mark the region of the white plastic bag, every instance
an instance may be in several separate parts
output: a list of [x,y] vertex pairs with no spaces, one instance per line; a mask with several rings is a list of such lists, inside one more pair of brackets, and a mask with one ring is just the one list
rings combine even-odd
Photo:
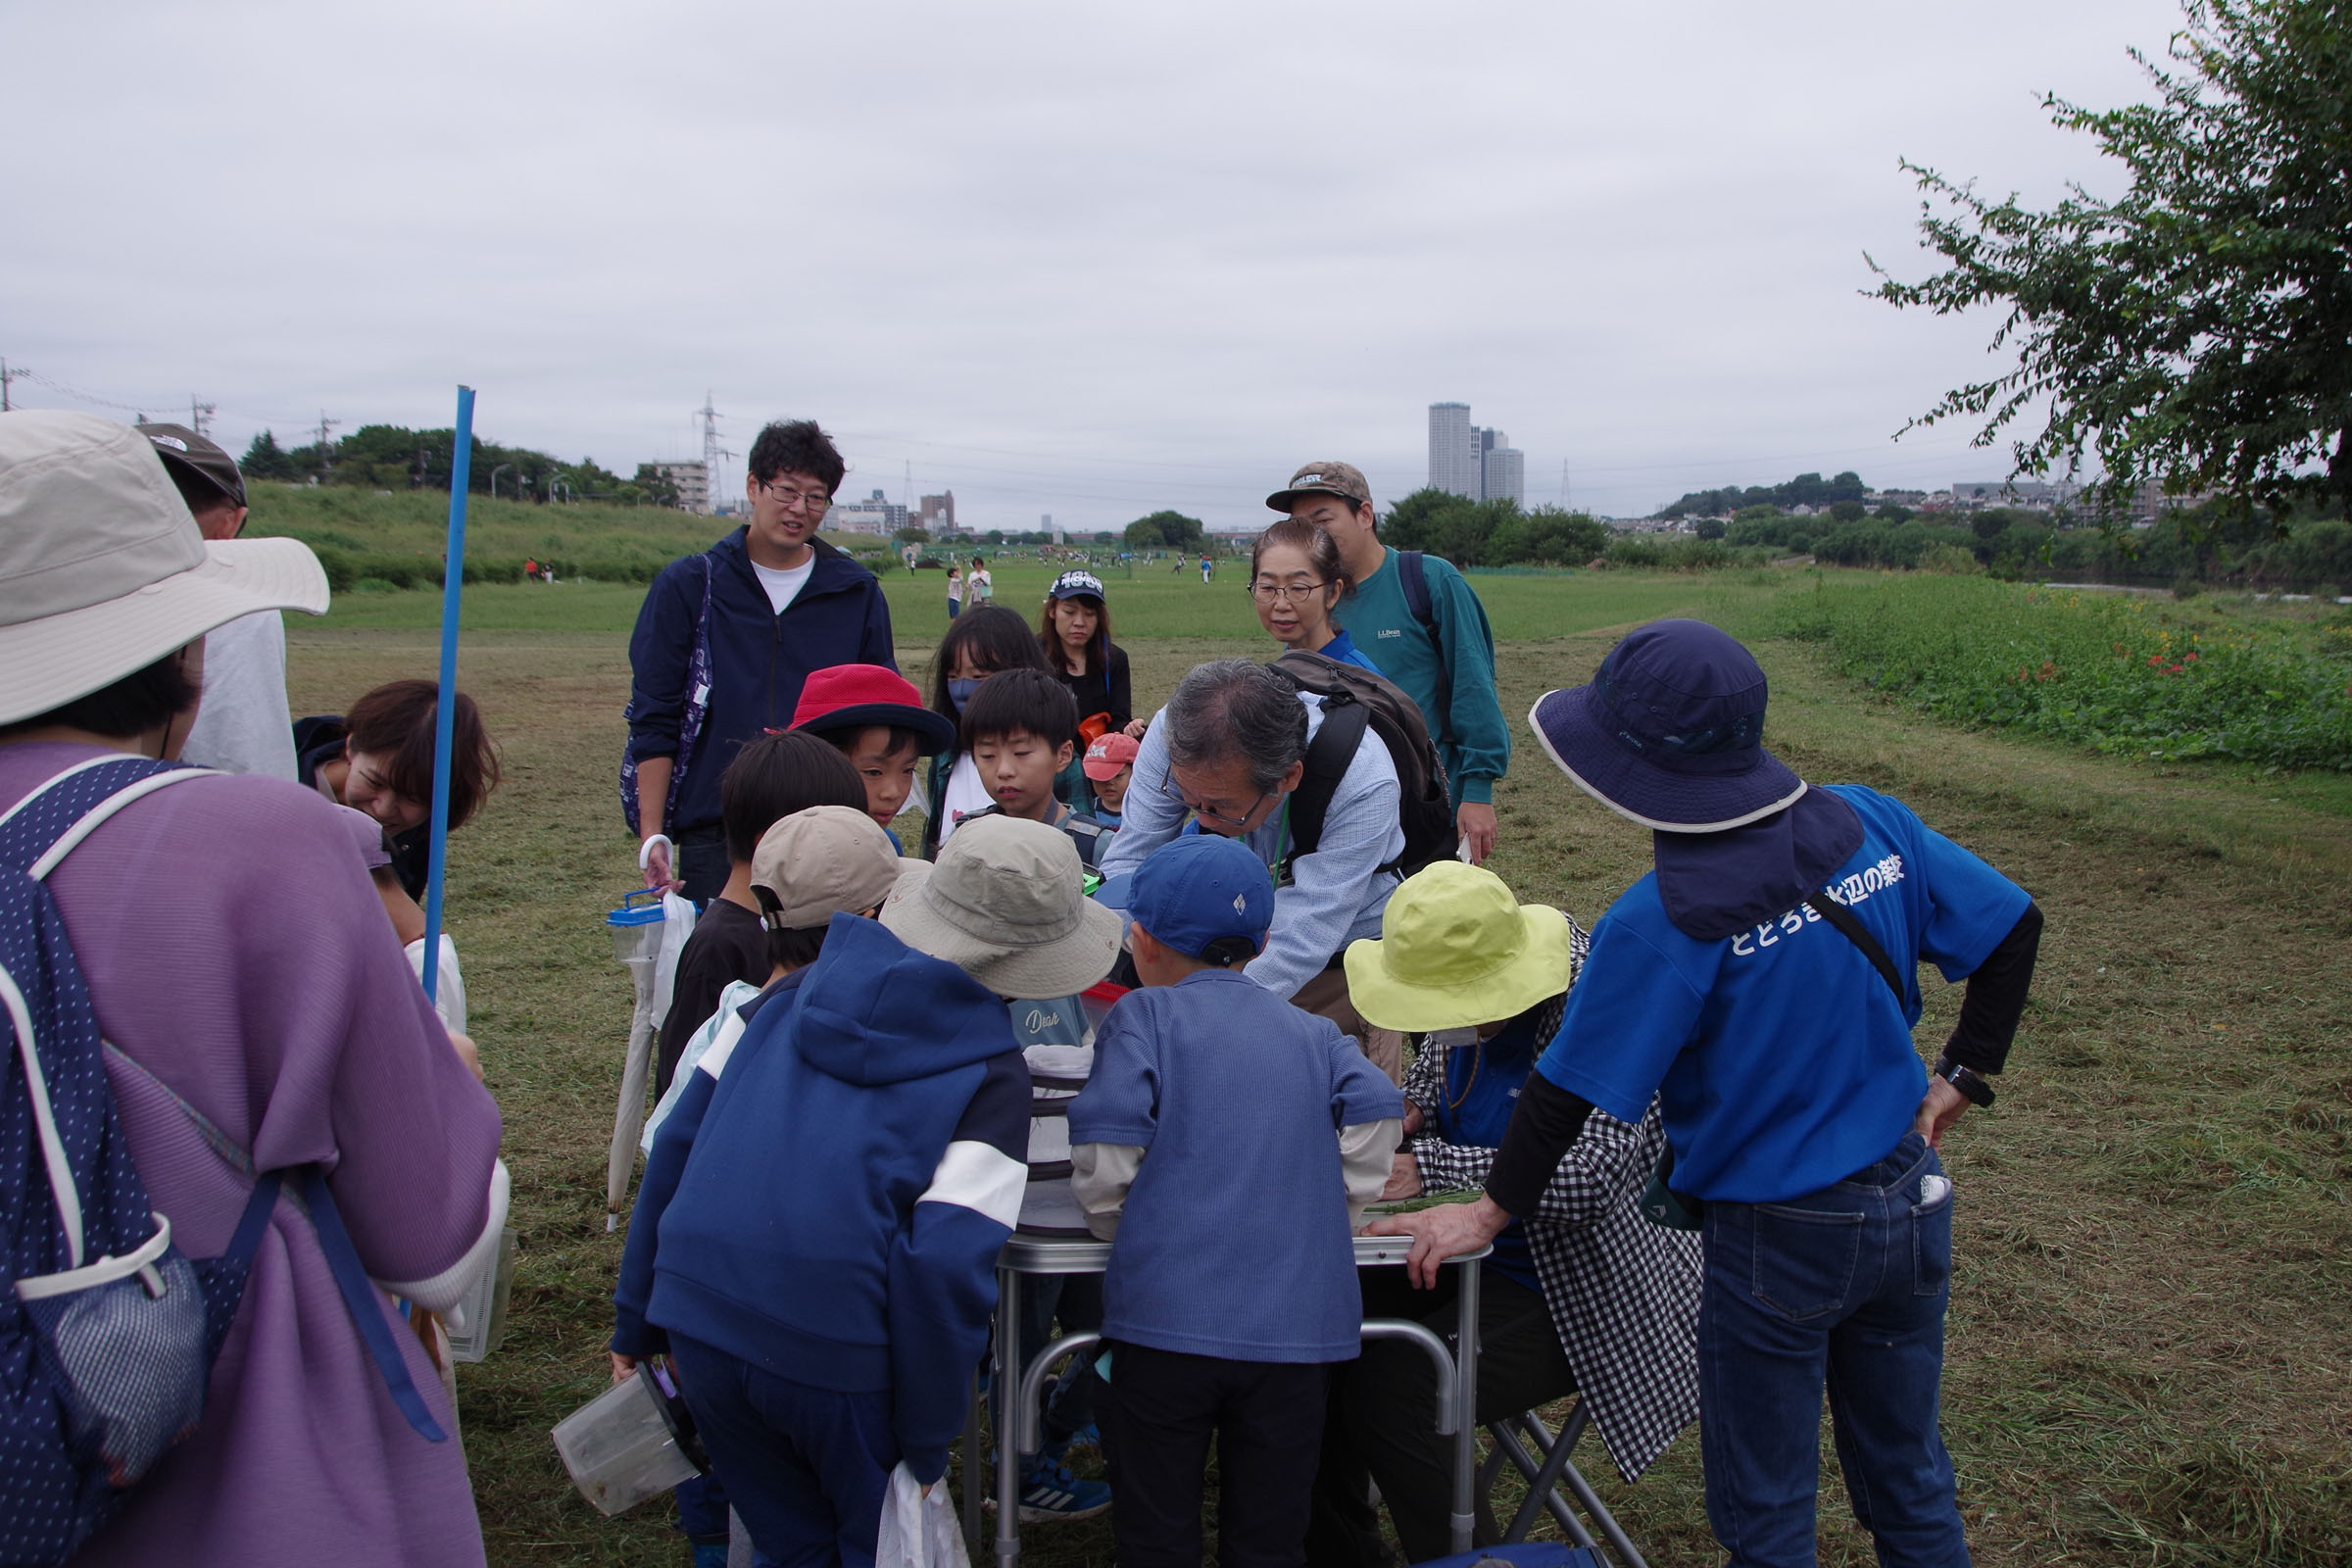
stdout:
[[662,944],[657,956],[653,995],[652,1027],[658,1034],[666,1015],[673,993],[676,970],[683,949],[697,922],[698,912],[692,902],[675,893],[667,893],[662,902],[664,919]]
[[928,1496],[903,1462],[895,1467],[889,1482],[879,1525],[875,1560],[876,1568],[969,1568],[965,1547],[953,1510],[945,1478],[931,1488]]

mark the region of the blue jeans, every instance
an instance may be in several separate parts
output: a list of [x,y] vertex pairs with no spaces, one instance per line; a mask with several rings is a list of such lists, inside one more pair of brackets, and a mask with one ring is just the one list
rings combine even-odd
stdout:
[[786,1568],[871,1568],[889,1475],[900,1459],[888,1393],[844,1394],[812,1388],[778,1377],[672,1330],[671,1352],[683,1393],[716,1476],[761,1555]]
[[1882,1568],[1965,1568],[1969,1561],[1957,1506],[1954,1471],[1938,1431],[1938,1398],[1951,1252],[1951,1190],[1935,1152],[1914,1132],[1886,1158],[1830,1188],[1782,1203],[1707,1202],[1704,1221],[1705,1270],[1698,1333],[1705,1493],[1710,1524],[1735,1568],[1810,1568],[1816,1561],[1815,1522],[1821,1399],[1826,1384],[1839,1461],[1857,1519],[1873,1536]]

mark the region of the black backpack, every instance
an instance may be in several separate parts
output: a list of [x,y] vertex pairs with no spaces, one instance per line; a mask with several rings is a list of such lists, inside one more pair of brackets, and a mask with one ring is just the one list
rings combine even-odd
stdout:
[[1308,745],[1303,779],[1290,802],[1292,848],[1282,870],[1287,876],[1291,860],[1315,850],[1334,794],[1369,726],[1388,749],[1400,785],[1399,823],[1405,839],[1402,855],[1380,868],[1407,875],[1456,853],[1458,838],[1447,780],[1420,709],[1402,690],[1376,672],[1301,649],[1284,653],[1270,667],[1298,690],[1323,699],[1324,721]]

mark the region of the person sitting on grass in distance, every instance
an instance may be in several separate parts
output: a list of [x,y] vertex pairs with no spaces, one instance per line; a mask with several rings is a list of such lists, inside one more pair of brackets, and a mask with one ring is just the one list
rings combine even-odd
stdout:
[[727,985],[736,982],[763,983],[768,973],[767,945],[753,881],[753,857],[762,835],[780,818],[820,804],[867,809],[867,789],[845,756],[821,736],[794,731],[759,737],[739,750],[719,781],[720,812],[730,863],[726,881],[703,911],[679,956],[670,1005],[660,1036],[655,1078],[657,1099],[672,1086],[685,1046],[712,1015]]
[[1104,1281],[1103,1342],[1107,1380],[1101,1403],[1118,1560],[1126,1568],[1196,1568],[1201,1561],[1203,1470],[1213,1431],[1220,1473],[1219,1562],[1299,1563],[1332,1367],[1357,1357],[1361,1310],[1349,1232],[1386,1182],[1405,1107],[1396,1090],[1331,1020],[1301,1011],[1236,971],[1264,948],[1275,903],[1263,862],[1239,841],[1206,832],[1156,849],[1133,874],[1130,944],[1142,987],[1116,1002],[1100,1030],[1096,1070],[1068,1110],[1074,1192],[1095,1235],[1114,1244]]
[[1303,650],[1379,673],[1378,667],[1353,645],[1347,632],[1332,625],[1331,612],[1350,586],[1337,544],[1329,533],[1311,523],[1288,517],[1267,527],[1252,545],[1250,593],[1260,625],[1287,650]]
[[[423,899],[430,877],[429,818],[433,785],[438,686],[434,680],[405,679],[374,688],[353,703],[346,715],[313,715],[294,722],[298,781],[376,819],[386,831],[395,872],[412,899]],[[453,833],[471,818],[501,779],[498,760],[473,698],[461,691],[454,702],[448,827]]]
[[1087,749],[1082,765],[1094,796],[1090,816],[1114,833],[1120,824],[1122,808],[1133,777],[1133,763],[1141,745],[1138,740],[1121,732],[1097,738]]
[[[1026,821],[990,819],[957,836],[937,864],[900,860],[864,812],[820,808],[776,829],[773,921],[794,968],[764,992],[739,1036],[694,1070],[712,1084],[658,1226],[635,1222],[655,1243],[646,1297],[616,1300],[615,1355],[668,1352],[709,1452],[759,1550],[783,1562],[870,1561],[893,1466],[927,1488],[943,1477],[995,1307],[995,1262],[1024,1197],[1031,1086],[1010,1027],[1013,999],[1069,994],[1098,982],[1117,956],[1118,918],[1079,895],[1074,853],[1062,836]],[[883,902],[878,924],[849,911],[874,898]],[[662,1139],[686,1139],[686,1101]]]
[[[1637,1124],[1595,1112],[1579,1142],[1549,1174],[1535,1211],[1497,1234],[1481,1268],[1478,1420],[1488,1423],[1578,1393],[1625,1480],[1633,1482],[1697,1414],[1696,1342],[1700,1258],[1697,1237],[1650,1223],[1638,1200],[1666,1145],[1656,1102]],[[1446,859],[1405,880],[1385,908],[1382,937],[1355,941],[1347,952],[1351,997],[1369,1019],[1418,1037],[1404,1084],[1406,1147],[1384,1198],[1476,1189],[1484,1182],[1539,1054],[1556,1032],[1588,942],[1574,921],[1555,908],[1522,905],[1494,873]],[[1392,1559],[1368,1497],[1376,1486],[1409,1562],[1431,1561],[1450,1551],[1451,1443],[1436,1434],[1437,1389],[1428,1359],[1398,1341],[1375,1341],[1334,1382],[1307,1556],[1319,1568],[1385,1568]],[[1417,1319],[1443,1336],[1455,1328],[1459,1270],[1447,1270],[1436,1291],[1419,1292],[1396,1269],[1360,1275],[1365,1316]]]
[[1114,643],[1102,580],[1090,570],[1076,569],[1061,572],[1049,591],[1040,619],[1038,639],[1048,669],[1063,682],[1078,705],[1085,739],[1124,729],[1134,718],[1129,655]]
[[791,727],[822,738],[842,752],[859,775],[866,789],[868,810],[898,846],[899,840],[890,825],[911,796],[920,760],[953,751],[956,737],[956,725],[923,706],[917,689],[897,672],[868,664],[845,664],[814,671],[805,685]]
[[[1035,636],[1019,615],[1000,606],[975,603],[950,626],[933,661],[931,710],[952,724],[959,724],[963,707],[990,677],[1004,670],[1046,668]],[[922,858],[933,858],[963,816],[979,813],[993,803],[993,793],[967,752],[959,746],[935,757],[927,772],[924,805],[926,819],[921,844]]]

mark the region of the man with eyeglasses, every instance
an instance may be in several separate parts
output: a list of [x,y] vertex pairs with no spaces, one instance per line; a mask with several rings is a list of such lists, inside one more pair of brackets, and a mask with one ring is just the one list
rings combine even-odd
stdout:
[[874,574],[817,536],[846,467],[831,439],[811,420],[767,424],[752,447],[747,468],[748,523],[702,554],[674,562],[657,578],[643,603],[631,640],[630,733],[622,763],[622,807],[641,842],[666,837],[644,854],[647,886],[676,885],[691,899],[705,903],[724,886],[730,867],[720,823],[719,779],[740,746],[763,733],[790,727],[805,678],[814,669],[855,662],[895,668],[889,609]]
[[1348,941],[1380,932],[1382,912],[1400,878],[1390,866],[1404,853],[1396,768],[1377,732],[1367,729],[1331,796],[1318,830],[1293,817],[1294,796],[1304,781],[1307,747],[1322,722],[1321,701],[1249,659],[1232,657],[1198,665],[1184,678],[1144,734],[1125,800],[1120,830],[1102,857],[1106,901],[1116,902],[1117,879],[1132,874],[1152,852],[1189,830],[1237,838],[1260,857],[1274,890],[1274,914],[1265,948],[1242,972],[1302,1009],[1333,1019],[1394,1082],[1402,1078],[1402,1036],[1369,1026],[1349,1001],[1342,956]]
[[1287,487],[1267,497],[1268,508],[1323,528],[1336,542],[1351,589],[1332,614],[1376,666],[1419,705],[1447,775],[1459,836],[1473,863],[1485,863],[1497,832],[1492,791],[1510,761],[1509,732],[1496,696],[1493,633],[1479,600],[1453,564],[1437,557],[1392,549],[1377,537],[1377,513],[1361,470],[1342,462],[1316,462],[1298,468]]

